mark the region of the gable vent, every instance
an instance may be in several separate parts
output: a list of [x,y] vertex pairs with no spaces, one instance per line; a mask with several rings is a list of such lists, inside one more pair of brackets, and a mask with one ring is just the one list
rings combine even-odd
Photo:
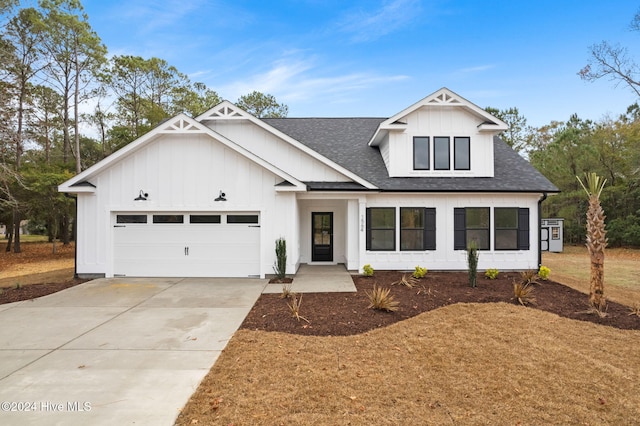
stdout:
[[457,99],[453,97],[446,93],[442,93],[429,101],[429,104],[461,104],[461,102]]

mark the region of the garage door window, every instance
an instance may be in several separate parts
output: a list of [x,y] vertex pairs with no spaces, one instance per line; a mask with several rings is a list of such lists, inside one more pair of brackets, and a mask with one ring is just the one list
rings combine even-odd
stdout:
[[230,224],[257,224],[258,222],[258,215],[227,215],[227,223]]
[[184,215],[153,215],[153,223],[156,224],[180,224],[184,223]]
[[221,222],[221,216],[219,215],[190,215],[190,223],[193,224],[220,224]]
[[147,215],[117,215],[117,223],[122,224],[143,223],[147,223]]

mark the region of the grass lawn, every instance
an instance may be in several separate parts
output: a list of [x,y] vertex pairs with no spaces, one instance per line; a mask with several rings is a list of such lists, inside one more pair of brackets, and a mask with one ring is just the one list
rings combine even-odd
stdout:
[[[605,250],[605,296],[609,299],[629,306],[640,305],[640,250],[614,248]],[[585,293],[589,294],[590,264],[589,256],[585,246],[565,246],[563,253],[543,253],[543,265],[551,268],[551,279],[569,286]]]
[[[446,306],[391,325],[358,335],[314,337],[253,330],[240,330],[234,336],[177,420],[178,425],[204,424],[237,425],[387,425],[410,424],[502,425],[557,424],[601,425],[636,424],[640,421],[640,330],[628,331],[565,318],[535,309],[504,303],[466,303]],[[605,296],[630,306],[640,300],[638,278],[639,251],[607,250]],[[542,263],[551,268],[551,278],[588,293],[588,256],[583,248],[569,248],[564,254],[545,253]]]

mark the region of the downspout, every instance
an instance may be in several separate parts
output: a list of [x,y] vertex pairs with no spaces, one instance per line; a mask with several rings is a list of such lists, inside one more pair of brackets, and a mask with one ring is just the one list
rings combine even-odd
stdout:
[[78,279],[77,268],[77,225],[78,209],[77,196],[69,195],[71,194],[64,192],[65,197],[70,198],[74,200],[75,210],[74,220],[73,225],[74,233],[73,237],[74,241],[74,279]]
[[542,251],[541,247],[542,239],[541,217],[542,211],[541,205],[547,198],[548,195],[545,191],[542,196],[538,202],[538,225],[537,223],[538,231],[538,272],[542,264]]

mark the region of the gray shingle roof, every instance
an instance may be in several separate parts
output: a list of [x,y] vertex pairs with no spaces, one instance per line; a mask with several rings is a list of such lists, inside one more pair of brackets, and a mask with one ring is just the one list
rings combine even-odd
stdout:
[[[389,177],[381,155],[377,147],[369,147],[368,143],[379,124],[387,118],[270,118],[263,121],[373,184],[384,191],[418,192],[558,192],[559,189],[498,137],[494,137],[494,156],[495,166],[493,178],[455,177]],[[311,190],[348,190],[342,183],[334,188],[328,183],[306,182]]]

